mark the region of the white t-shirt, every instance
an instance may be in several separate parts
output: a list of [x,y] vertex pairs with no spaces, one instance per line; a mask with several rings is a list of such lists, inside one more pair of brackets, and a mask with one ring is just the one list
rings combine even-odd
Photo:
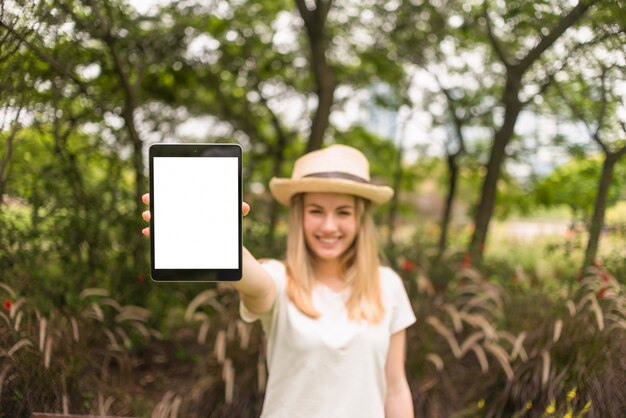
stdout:
[[244,321],[251,322],[260,319],[267,338],[268,381],[261,418],[383,418],[386,390],[385,366],[391,335],[413,324],[416,319],[400,277],[388,267],[380,267],[380,276],[385,314],[382,322],[374,325],[363,321],[359,322],[349,320],[345,305],[351,289],[335,292],[321,283],[314,290],[312,296],[313,305],[322,316],[318,319],[312,319],[300,312],[288,299],[286,292],[286,276],[284,264],[275,260],[262,264],[276,283],[276,296],[274,304],[268,313],[261,315],[253,314],[240,302],[240,314]]

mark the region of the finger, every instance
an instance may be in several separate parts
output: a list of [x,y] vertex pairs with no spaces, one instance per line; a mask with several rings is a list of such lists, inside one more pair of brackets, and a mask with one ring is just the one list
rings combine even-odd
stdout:
[[250,207],[247,203],[243,202],[242,205],[242,210],[243,216],[246,216],[250,211]]
[[151,236],[150,235],[150,229],[151,228],[147,227],[142,230],[142,234],[146,236],[147,237]]
[[142,200],[144,204],[148,205],[150,202],[150,194],[148,193],[144,193],[146,194],[142,195]]
[[145,211],[143,212],[142,213],[142,218],[145,220],[143,221],[149,222],[151,218],[151,214],[150,211]]

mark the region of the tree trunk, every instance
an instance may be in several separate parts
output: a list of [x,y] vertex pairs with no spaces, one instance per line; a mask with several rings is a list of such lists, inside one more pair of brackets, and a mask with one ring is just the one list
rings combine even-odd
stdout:
[[[278,142],[274,154],[274,162],[272,172],[272,177],[281,177],[282,167],[284,163],[284,151],[287,145],[287,139],[281,130],[278,134]],[[270,209],[270,216],[266,238],[268,248],[273,248],[275,233],[275,228],[278,218],[279,204],[275,199],[271,199]]]
[[5,154],[0,162],[0,211],[2,210],[3,198],[4,192],[9,175],[10,171],[10,166],[13,155],[14,145],[13,141],[19,129],[16,123],[12,128],[7,137],[5,141],[6,145],[6,150]]
[[[132,143],[133,149],[132,161],[135,177],[134,187],[135,187],[134,193],[135,211],[138,221],[139,215],[144,209],[141,197],[148,187],[144,173],[143,152],[143,144],[135,128],[133,115],[134,113],[134,107],[124,109],[123,113],[127,115],[124,118],[126,127]],[[136,234],[131,242],[131,253],[133,254],[134,264],[139,271],[144,271],[146,267],[146,242],[140,234]]]
[[334,94],[335,86],[334,75],[325,63],[320,71],[320,75],[316,76],[318,83],[317,93],[318,99],[318,105],[312,122],[311,131],[307,148],[307,152],[322,148],[325,133],[329,125],[329,118],[334,100]]
[[399,197],[402,180],[404,175],[404,171],[402,165],[402,161],[404,152],[403,141],[401,140],[396,151],[396,169],[394,173],[392,188],[395,192],[390,203],[388,215],[388,234],[387,238],[389,251],[392,255],[395,247],[395,242],[393,238],[399,202]]
[[459,169],[456,160],[459,154],[448,154],[447,163],[449,171],[448,192],[446,199],[443,217],[441,223],[441,231],[438,246],[438,252],[437,259],[441,258],[447,246],[447,238],[453,203],[456,192],[458,177],[458,171]]
[[619,155],[615,153],[611,153],[606,156],[603,165],[601,175],[598,185],[598,193],[595,201],[593,213],[589,229],[589,236],[583,264],[583,270],[591,265],[596,258],[600,239],[600,235],[603,227],[606,207],[606,202],[610,185],[612,178],[615,165],[619,159]]
[[[89,243],[89,238],[87,234],[87,221],[86,216],[89,209],[87,202],[87,196],[82,175],[76,160],[76,156],[68,150],[67,143],[69,137],[74,127],[70,125],[65,132],[61,132],[60,121],[55,117],[53,132],[54,144],[53,149],[57,157],[72,193],[72,201],[67,205],[71,208],[73,215],[73,228],[71,232],[73,240],[72,247],[71,256],[75,257],[77,264],[82,265],[90,260],[81,258],[84,256],[81,250],[82,243]],[[55,109],[59,108],[55,104]]]
[[504,106],[505,112],[504,121],[501,127],[496,132],[487,168],[487,173],[483,183],[480,201],[475,213],[474,224],[475,229],[469,247],[469,252],[474,263],[480,266],[483,260],[483,252],[489,225],[494,209],[497,190],[497,185],[505,155],[505,150],[513,135],[516,122],[524,104],[520,101],[518,96],[522,86],[521,82],[523,76],[541,56],[565,31],[579,21],[596,1],[581,1],[557,22],[547,34],[520,60],[515,63],[509,58],[507,52],[497,37],[492,31],[487,13],[485,15],[487,22],[487,34],[496,55],[506,68],[507,76],[503,97],[501,102]]
[[474,222],[475,229],[471,241],[469,251],[473,261],[477,266],[482,264],[484,248],[489,225],[494,209],[497,191],[497,185],[506,153],[506,148],[512,137],[517,119],[522,108],[522,104],[517,97],[521,86],[521,75],[509,75],[505,87],[504,97],[505,111],[504,121],[500,129],[496,132],[488,163],[486,176],[483,182],[481,197],[475,213]]
[[[146,184],[144,172],[143,153],[143,144],[137,131],[134,121],[134,115],[138,100],[137,86],[132,84],[130,79],[130,75],[126,72],[112,35],[109,33],[105,35],[103,40],[107,45],[113,59],[114,67],[124,98],[124,103],[121,114],[128,134],[128,140],[132,146],[133,152],[131,160],[135,176],[134,191],[134,199],[135,211],[138,218],[143,209],[143,205],[141,198],[146,189]],[[139,234],[134,234],[129,242],[130,248],[130,252],[133,256],[134,260],[134,266],[142,272],[146,267],[145,264],[146,259],[145,254],[146,243]]]
[[310,134],[306,152],[316,150],[322,147],[325,133],[329,124],[329,118],[334,99],[334,92],[336,84],[334,71],[328,63],[326,57],[326,52],[328,45],[324,30],[329,10],[332,6],[332,0],[317,0],[314,9],[310,10],[307,6],[305,0],[296,0],[296,4],[305,25],[310,47],[310,63],[316,83],[316,93],[318,100],[317,108],[312,121]]

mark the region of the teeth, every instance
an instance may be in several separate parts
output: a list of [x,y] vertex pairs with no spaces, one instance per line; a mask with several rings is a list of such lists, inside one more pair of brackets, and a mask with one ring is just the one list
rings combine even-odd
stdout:
[[329,244],[334,243],[339,240],[337,239],[339,238],[319,238],[320,241],[324,243],[328,243]]

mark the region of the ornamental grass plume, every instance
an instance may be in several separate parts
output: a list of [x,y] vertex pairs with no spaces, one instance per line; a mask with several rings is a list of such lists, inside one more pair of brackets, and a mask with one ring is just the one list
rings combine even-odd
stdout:
[[192,357],[184,369],[186,373],[170,377],[169,393],[165,394],[153,410],[152,417],[193,417],[222,416],[251,417],[260,415],[267,375],[264,348],[263,335],[259,326],[244,323],[239,317],[239,300],[236,292],[229,287],[219,285],[214,289],[206,290],[196,295],[186,306],[177,325],[173,343],[185,347],[186,354]]
[[[537,416],[546,413],[556,416],[622,417],[626,407],[626,317],[626,293],[623,285],[607,273],[595,268],[589,270],[575,291],[559,293],[556,299],[533,291],[515,292],[487,281],[474,268],[461,268],[444,293],[429,296],[413,291],[414,308],[419,317],[424,318],[424,326],[409,330],[407,347],[420,347],[418,352],[407,352],[407,368],[411,386],[416,388],[414,395],[416,416],[473,416],[488,417],[511,416]],[[600,299],[596,296],[601,289],[605,289]]]
[[109,296],[107,291],[102,289],[85,289],[80,295],[76,312],[71,312],[67,309],[54,309],[44,314],[30,304],[27,298],[19,295],[6,284],[0,282],[0,297],[12,300],[8,314],[0,311],[0,350],[6,354],[0,358],[0,410],[4,416],[27,416],[36,411],[122,415],[130,413],[132,400],[128,398],[126,389],[132,380],[132,357],[130,351],[138,341],[159,335],[147,326],[150,314],[142,308],[131,306],[123,306]]

